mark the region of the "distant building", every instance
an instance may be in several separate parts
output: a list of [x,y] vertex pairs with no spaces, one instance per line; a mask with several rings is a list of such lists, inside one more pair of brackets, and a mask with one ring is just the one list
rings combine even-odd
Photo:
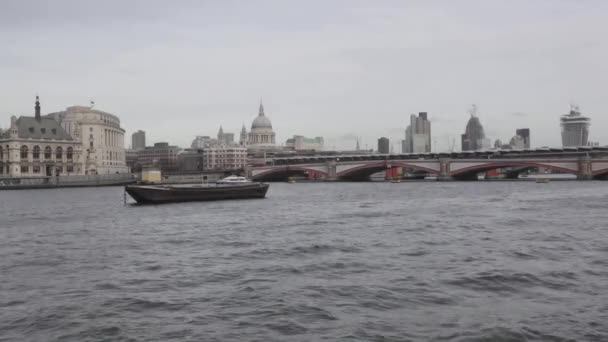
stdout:
[[137,152],[137,163],[141,167],[159,167],[162,172],[174,172],[178,170],[177,159],[177,155],[182,149],[176,146],[171,146],[166,142],[154,143],[154,146],[149,146],[144,149]]
[[187,172],[200,171],[204,170],[203,149],[198,149],[192,148],[180,151],[177,156],[177,168],[179,172]]
[[525,141],[525,139],[521,136],[516,134],[516,135],[512,137],[509,143],[509,147],[512,149],[515,149],[522,150],[526,148]]
[[240,135],[239,144],[243,146],[246,146],[248,143],[248,134],[245,126],[243,123],[242,129]]
[[210,144],[211,140],[212,139],[208,136],[196,136],[194,140],[192,141],[191,146],[192,149],[201,149]]
[[410,125],[406,128],[405,135],[405,139],[402,143],[402,153],[420,153],[431,152],[431,124],[428,118],[428,114],[425,112],[420,112],[417,117],[414,113],[410,117]]
[[221,125],[217,135],[217,143],[220,144],[224,144],[229,145],[234,143],[234,133],[225,133],[222,128]]
[[239,145],[218,145],[205,148],[202,152],[203,158],[203,170],[232,170],[243,169],[247,164],[247,148]]
[[383,154],[388,154],[390,151],[390,144],[389,139],[385,137],[382,137],[378,139],[378,153]]
[[258,116],[254,120],[251,126],[251,130],[248,135],[248,145],[253,148],[275,147],[275,133],[273,130],[271,122],[268,117],[265,116],[264,107],[262,103],[260,103]]
[[145,149],[146,145],[146,138],[145,131],[139,130],[138,131],[132,134],[132,142],[131,149],[136,150],[138,150]]
[[524,149],[530,149],[531,147],[530,133],[530,129],[528,128],[524,128],[520,129],[517,129],[515,134],[523,138],[524,144]]
[[9,129],[0,134],[0,177],[31,177],[67,175],[83,175],[86,171],[83,160],[83,145],[80,139],[80,131],[79,124],[72,132],[73,136],[67,132],[58,121],[51,117],[41,116],[41,108],[38,95],[36,98],[34,116],[12,116]]
[[569,114],[563,115],[560,120],[561,122],[561,127],[562,143],[563,147],[571,147],[586,146],[588,143],[590,120],[590,118],[582,116],[578,107],[573,105],[570,110]]
[[299,135],[295,135],[286,141],[285,146],[286,149],[290,149],[295,151],[312,150],[319,151],[323,150],[324,146],[324,139],[321,137],[309,138]]
[[491,141],[485,137],[484,129],[477,115],[477,110],[474,104],[470,112],[471,116],[466,126],[465,133],[461,135],[461,145],[462,151],[473,151],[485,149],[490,147]]
[[132,171],[130,172],[140,172],[141,170],[141,166],[137,164],[138,156],[138,150],[130,149],[125,150],[126,156],[126,163],[127,167]]

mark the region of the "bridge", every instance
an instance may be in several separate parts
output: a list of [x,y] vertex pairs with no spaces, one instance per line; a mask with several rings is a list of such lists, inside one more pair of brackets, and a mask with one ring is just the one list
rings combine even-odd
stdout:
[[470,152],[403,154],[322,155],[279,158],[270,159],[263,165],[249,167],[247,171],[250,179],[262,181],[284,180],[297,175],[303,175],[313,179],[332,181],[345,180],[368,180],[371,175],[382,171],[403,168],[422,175],[436,176],[437,180],[476,180],[479,173],[500,169],[507,169],[509,177],[516,178],[518,174],[533,168],[542,168],[556,172],[574,174],[579,180],[608,179],[608,147],[580,147],[578,148],[546,148],[526,150],[505,150]]

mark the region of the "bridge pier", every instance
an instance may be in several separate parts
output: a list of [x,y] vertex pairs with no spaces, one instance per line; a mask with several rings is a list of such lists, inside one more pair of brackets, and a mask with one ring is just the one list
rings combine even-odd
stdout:
[[453,178],[450,174],[450,161],[446,159],[441,159],[439,160],[440,164],[440,172],[438,176],[437,177],[437,181],[449,181],[453,180]]
[[592,163],[591,158],[587,155],[588,156],[580,157],[578,163],[578,167],[577,180],[592,180],[593,178]]
[[337,165],[336,161],[331,160],[333,161],[329,161],[326,163],[327,173],[326,181],[336,181],[338,180],[337,173]]

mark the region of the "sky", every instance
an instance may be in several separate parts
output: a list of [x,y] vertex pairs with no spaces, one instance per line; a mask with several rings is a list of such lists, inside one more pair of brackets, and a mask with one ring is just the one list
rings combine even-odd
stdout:
[[518,128],[530,127],[532,146],[561,146],[559,116],[568,112],[571,104],[578,104],[583,114],[591,118],[590,139],[608,145],[608,23],[608,1],[600,0],[425,0],[308,0],[192,1],[124,0],[56,0],[52,1],[2,0],[0,4],[0,127],[9,127],[11,115],[33,115],[34,96],[40,95],[44,113],[58,111],[72,105],[87,105],[93,99],[96,108],[118,115],[126,132],[125,147],[129,145],[132,131],[146,130],[148,144],[165,141],[187,148],[196,135],[215,135],[220,126],[237,136],[243,124],[249,129],[262,98],[267,116],[271,119],[279,144],[295,134],[325,137],[326,149],[354,149],[358,137],[363,148],[376,148],[378,138],[386,135],[397,153],[411,114],[426,110],[432,123],[433,151],[460,149],[460,137],[469,118],[468,109],[475,103],[488,138],[508,141]]

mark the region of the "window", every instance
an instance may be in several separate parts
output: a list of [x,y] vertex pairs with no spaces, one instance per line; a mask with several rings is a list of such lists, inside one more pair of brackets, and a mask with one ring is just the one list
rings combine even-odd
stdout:
[[57,134],[57,130],[54,128],[50,131],[52,131],[52,134],[56,135]]
[[63,151],[62,146],[61,148],[60,146],[56,148],[56,158],[57,160],[61,160],[63,157]]
[[90,147],[92,150],[93,146],[93,141],[91,141],[90,143]]
[[28,129],[30,133],[34,133],[34,127],[29,127],[29,129]]
[[38,146],[34,146],[33,151],[33,159],[37,160],[40,159],[40,147]]
[[45,150],[44,155],[45,159],[50,160],[52,156],[52,150],[50,146],[46,146],[48,147],[45,147]]
[[90,132],[93,132],[93,128],[91,126],[89,129]]
[[39,174],[41,169],[40,166],[33,166],[33,173],[38,174]]
[[25,145],[24,144],[21,148],[21,159],[27,159],[28,157],[28,147]]
[[46,133],[46,129],[45,128],[41,128],[41,133],[44,134]]
[[29,173],[29,166],[26,166],[22,165],[21,167],[21,171],[22,175],[24,173]]
[[74,169],[72,165],[68,165],[67,168],[67,172],[69,173],[73,173],[74,171]]
[[0,160],[4,159],[3,158],[3,150],[1,145],[0,147]]
[[66,157],[68,160],[72,160],[73,158],[73,149],[72,147],[68,147],[66,153]]

